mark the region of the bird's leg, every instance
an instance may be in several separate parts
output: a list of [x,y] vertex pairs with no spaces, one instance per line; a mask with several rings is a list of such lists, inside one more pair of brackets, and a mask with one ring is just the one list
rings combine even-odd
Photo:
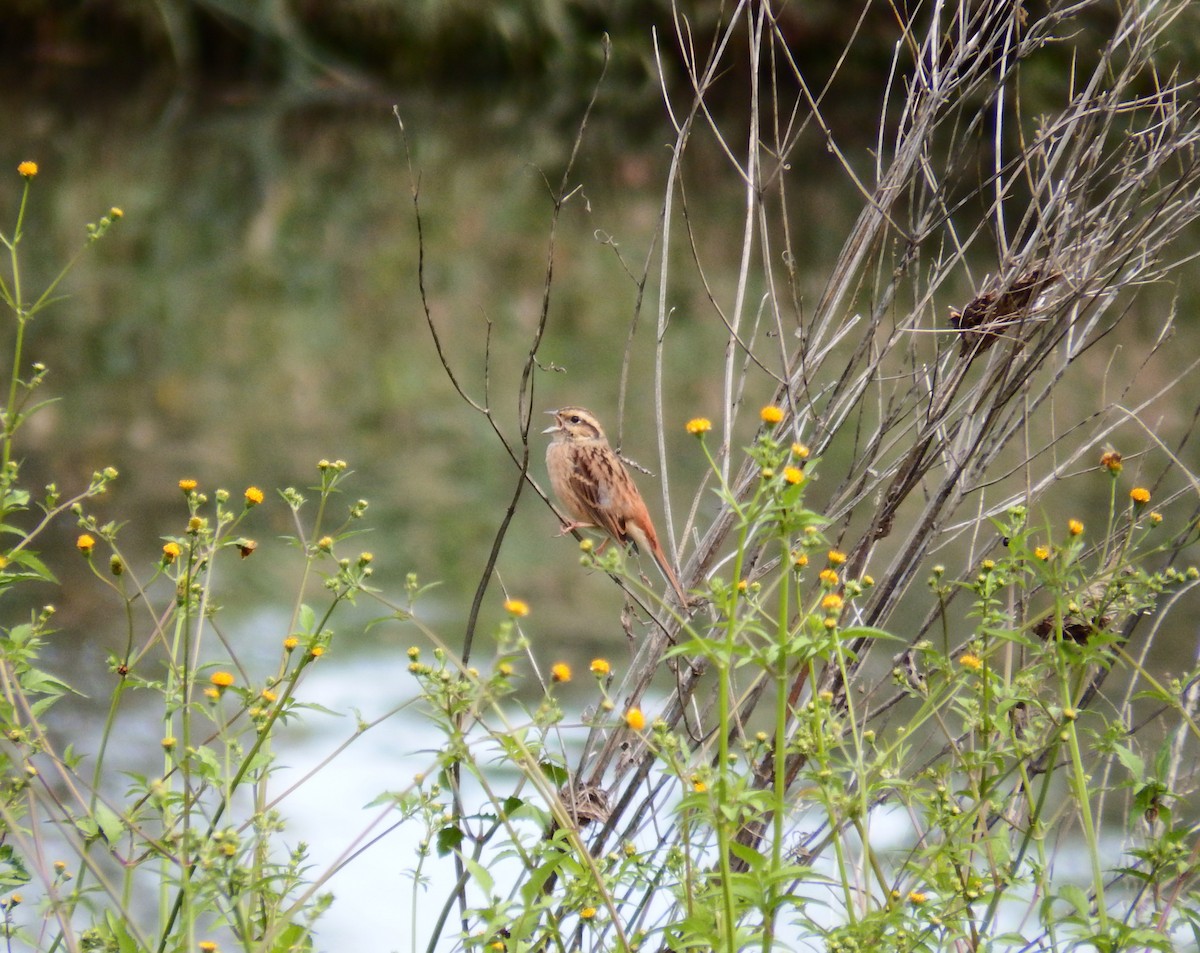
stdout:
[[560,532],[557,536],[565,536],[579,529],[588,528],[594,528],[594,524],[580,521],[570,521],[572,522],[563,523],[560,528]]

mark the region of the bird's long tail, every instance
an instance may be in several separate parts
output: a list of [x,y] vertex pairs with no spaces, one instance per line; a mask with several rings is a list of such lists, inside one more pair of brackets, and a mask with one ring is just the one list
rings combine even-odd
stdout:
[[647,533],[639,526],[630,523],[626,528],[627,535],[634,543],[636,547],[649,551],[663,575],[673,588],[680,602],[680,607],[686,609],[689,605],[689,600],[656,536]]

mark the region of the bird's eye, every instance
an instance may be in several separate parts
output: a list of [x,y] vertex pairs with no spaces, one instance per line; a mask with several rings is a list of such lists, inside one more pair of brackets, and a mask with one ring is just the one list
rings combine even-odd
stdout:
[[578,424],[581,422],[581,418],[577,415],[572,415],[570,418],[570,422],[574,424]]

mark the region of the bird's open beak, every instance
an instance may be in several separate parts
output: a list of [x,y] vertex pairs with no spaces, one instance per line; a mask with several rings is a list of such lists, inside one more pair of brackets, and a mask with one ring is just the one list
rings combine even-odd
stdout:
[[[554,424],[542,431],[543,434],[550,434],[561,430],[561,424],[556,420]],[[558,410],[545,411],[547,414],[554,415],[558,415]]]

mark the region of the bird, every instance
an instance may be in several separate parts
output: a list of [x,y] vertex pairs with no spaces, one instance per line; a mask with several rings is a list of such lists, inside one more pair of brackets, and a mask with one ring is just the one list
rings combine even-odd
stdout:
[[592,413],[580,407],[569,406],[549,412],[556,421],[542,433],[554,435],[547,448],[546,462],[551,485],[561,504],[573,521],[563,526],[563,534],[584,527],[597,527],[623,545],[631,544],[650,553],[679,598],[681,606],[687,608],[689,601],[663,550],[641,494],[621,459],[612,449],[600,424]]

